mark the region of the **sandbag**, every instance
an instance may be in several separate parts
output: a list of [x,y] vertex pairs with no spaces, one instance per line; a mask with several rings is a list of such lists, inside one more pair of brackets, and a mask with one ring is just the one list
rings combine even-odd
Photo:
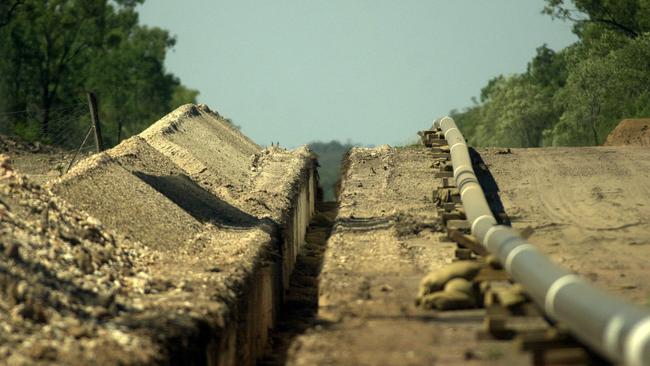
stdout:
[[468,280],[472,280],[480,270],[482,266],[480,263],[472,261],[458,261],[430,273],[421,280],[418,298],[422,298],[424,296],[431,293],[442,290],[448,281],[454,278],[462,278]]

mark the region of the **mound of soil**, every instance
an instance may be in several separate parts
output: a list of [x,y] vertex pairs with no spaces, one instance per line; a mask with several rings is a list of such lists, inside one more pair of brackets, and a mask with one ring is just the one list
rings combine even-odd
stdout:
[[627,145],[650,146],[650,118],[644,119],[626,119],[620,122],[618,126],[609,134],[604,144],[606,146],[618,146]]
[[116,320],[121,314],[129,313],[134,306],[132,293],[144,293],[144,279],[149,277],[139,264],[142,257],[139,245],[110,231],[95,219],[69,205],[23,176],[14,172],[6,156],[0,155],[0,330],[0,363],[13,365],[58,364],[80,365],[94,362],[105,363],[104,356],[119,352],[122,362],[135,363],[154,358],[158,352],[150,341],[137,336],[135,331],[123,329]]

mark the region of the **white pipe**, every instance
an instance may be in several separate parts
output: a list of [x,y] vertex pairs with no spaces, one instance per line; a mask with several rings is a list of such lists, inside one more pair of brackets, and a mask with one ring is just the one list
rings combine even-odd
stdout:
[[496,256],[512,278],[523,285],[533,300],[550,317],[566,325],[576,337],[613,362],[621,362],[630,366],[650,366],[650,311],[646,308],[624,302],[618,297],[598,289],[589,284],[576,275],[552,262],[535,247],[509,227],[498,225],[489,207],[482,189],[474,172],[466,142],[452,118],[445,117],[434,122],[434,128],[441,128],[449,145],[455,181],[461,195],[462,204],[473,234],[488,251]]

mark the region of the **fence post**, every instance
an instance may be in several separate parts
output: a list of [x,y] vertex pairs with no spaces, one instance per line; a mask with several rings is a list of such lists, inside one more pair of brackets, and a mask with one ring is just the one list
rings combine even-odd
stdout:
[[92,92],[87,92],[91,118],[93,127],[97,152],[100,152],[104,150],[103,142],[102,137],[99,117],[98,113],[97,100],[95,94]]

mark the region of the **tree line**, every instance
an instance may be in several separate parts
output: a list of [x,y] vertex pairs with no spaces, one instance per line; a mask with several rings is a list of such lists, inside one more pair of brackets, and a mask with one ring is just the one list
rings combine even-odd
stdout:
[[336,186],[340,178],[342,160],[345,154],[353,147],[358,145],[350,142],[342,143],[335,140],[328,142],[313,142],[308,145],[316,153],[320,167],[318,168],[319,179],[319,185],[323,188],[324,200],[328,201],[332,201],[336,199]]
[[[174,46],[176,39],[163,29],[140,24],[136,7],[145,1],[139,0],[4,0],[0,3],[0,133],[17,134],[26,139],[54,142],[53,115],[84,103],[86,90],[98,94],[105,144],[114,145],[121,139],[137,133],[173,108],[186,103],[196,102],[198,92],[181,84],[179,78],[165,70],[164,61],[168,50]],[[69,124],[78,124],[81,131],[87,123],[81,116],[65,122]]]
[[538,48],[525,73],[494,77],[481,90],[473,105],[460,111],[454,110],[450,113],[457,121],[470,142],[477,146],[501,146],[524,147],[570,145],[600,145],[622,118],[650,117],[650,0],[547,0],[542,12],[556,19],[573,22],[573,32],[579,37],[577,42],[559,51],[555,51],[544,45]]

